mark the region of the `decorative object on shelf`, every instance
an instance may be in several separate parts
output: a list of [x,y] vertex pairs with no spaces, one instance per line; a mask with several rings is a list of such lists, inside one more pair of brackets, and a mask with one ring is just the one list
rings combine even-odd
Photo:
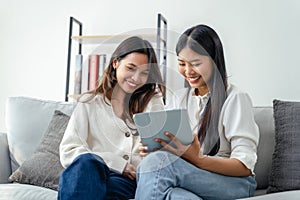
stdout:
[[106,65],[106,54],[100,54],[99,57],[99,72],[98,81],[100,82],[102,78]]
[[76,55],[75,62],[75,69],[74,76],[75,74],[74,81],[74,94],[81,94],[82,80],[82,64],[83,56],[81,54],[77,54],[79,55]]

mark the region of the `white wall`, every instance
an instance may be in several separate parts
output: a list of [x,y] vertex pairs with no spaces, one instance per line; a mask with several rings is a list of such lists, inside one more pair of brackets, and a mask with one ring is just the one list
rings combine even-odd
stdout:
[[84,34],[116,34],[143,28],[156,28],[157,14],[161,13],[167,18],[169,26],[168,57],[168,66],[169,70],[168,83],[171,90],[179,87],[177,81],[179,76],[176,71],[176,57],[173,52],[178,34],[193,25],[204,23],[213,27],[219,34],[223,42],[227,64],[229,80],[248,92],[252,98],[254,105],[271,105],[274,98],[289,100],[300,100],[300,87],[297,80],[300,73],[300,58],[299,54],[300,38],[300,0],[253,0],[249,1],[243,0],[163,0],[130,0],[126,1],[106,0],[67,0],[63,1],[55,0],[48,1],[32,0],[24,1],[8,0],[0,0],[0,92],[0,131],[5,131],[4,114],[6,97],[19,95],[55,100],[64,100],[69,20],[70,15],[83,21]]

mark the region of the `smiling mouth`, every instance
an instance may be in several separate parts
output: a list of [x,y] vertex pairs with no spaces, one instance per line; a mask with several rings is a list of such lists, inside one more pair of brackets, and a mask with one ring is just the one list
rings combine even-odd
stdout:
[[195,77],[187,77],[187,80],[192,82],[196,81],[201,78],[201,76],[197,76]]
[[136,87],[138,85],[129,81],[127,81],[128,85],[132,87]]

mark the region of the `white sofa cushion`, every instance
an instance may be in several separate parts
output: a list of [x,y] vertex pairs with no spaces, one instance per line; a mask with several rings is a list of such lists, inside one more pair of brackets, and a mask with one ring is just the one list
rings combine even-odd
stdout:
[[48,126],[53,115],[55,110],[60,110],[66,114],[71,115],[75,105],[74,103],[45,100],[27,97],[10,97],[7,99],[6,110],[6,118],[7,134],[10,153],[12,169],[12,172],[16,170],[20,165],[22,163],[32,155],[40,141]]
[[9,155],[8,146],[7,137],[6,133],[0,133],[0,156],[1,160],[0,167],[0,183],[6,183],[8,182],[8,178],[11,173],[11,168]]
[[57,198],[57,192],[53,190],[41,187],[31,185],[14,183],[15,184],[0,184],[0,199],[3,200],[56,200]]
[[274,150],[275,141],[274,136],[275,138],[275,131],[273,113],[273,108],[271,107],[254,107],[253,109],[254,113],[254,117],[257,124],[259,128],[260,134],[257,156],[258,156],[256,165],[254,171],[256,175],[255,178],[257,182],[257,189],[265,189],[268,187],[269,183],[268,184],[269,173],[271,169],[272,161],[272,154]]

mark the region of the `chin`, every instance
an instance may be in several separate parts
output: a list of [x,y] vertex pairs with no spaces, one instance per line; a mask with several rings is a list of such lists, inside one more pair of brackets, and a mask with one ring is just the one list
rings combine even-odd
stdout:
[[124,91],[129,94],[135,93],[134,92],[138,89],[130,89],[128,88]]
[[198,88],[200,86],[197,84],[193,84],[189,83],[190,87],[193,88]]

